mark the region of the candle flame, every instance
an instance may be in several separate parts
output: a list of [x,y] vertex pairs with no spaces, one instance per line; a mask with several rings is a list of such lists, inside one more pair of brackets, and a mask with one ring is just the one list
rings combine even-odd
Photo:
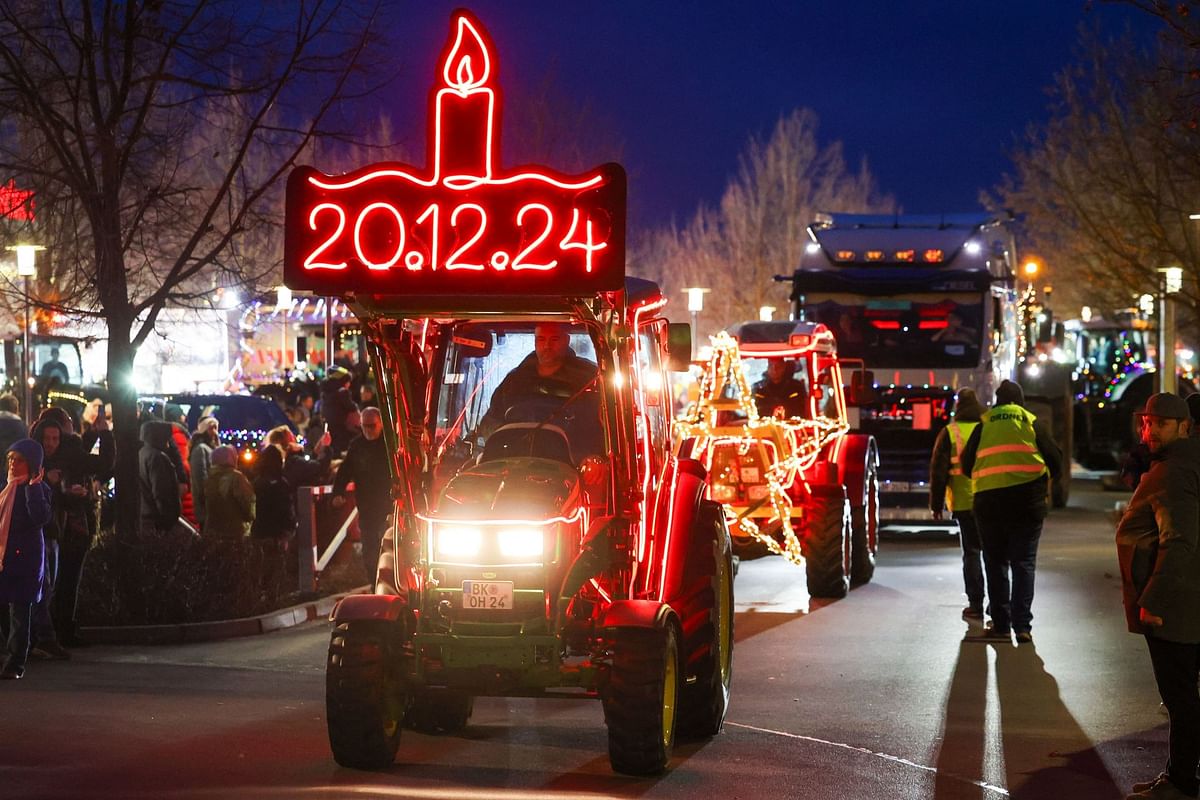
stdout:
[[[463,94],[482,87],[490,78],[490,55],[483,38],[472,22],[465,16],[457,16],[456,38],[444,62],[443,76],[447,86]],[[475,64],[482,65],[480,74],[475,74]]]

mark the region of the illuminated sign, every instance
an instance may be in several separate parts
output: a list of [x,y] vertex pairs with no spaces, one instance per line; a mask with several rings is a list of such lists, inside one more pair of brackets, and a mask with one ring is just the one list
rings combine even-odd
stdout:
[[0,216],[17,221],[34,221],[33,192],[16,188],[15,181],[11,180],[6,184],[0,187]]
[[346,175],[332,176],[301,166],[288,177],[284,277],[287,286],[323,294],[531,294],[582,295],[624,287],[625,175],[619,164],[606,164],[580,176],[569,176],[538,166],[503,170],[498,163],[501,96],[495,84],[496,61],[489,37],[474,16],[460,9],[451,19],[451,34],[441,57],[440,82],[430,93],[426,169],[395,163],[374,164]]

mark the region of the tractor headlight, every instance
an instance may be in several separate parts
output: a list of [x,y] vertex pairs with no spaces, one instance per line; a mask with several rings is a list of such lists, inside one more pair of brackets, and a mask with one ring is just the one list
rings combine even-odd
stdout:
[[543,554],[545,545],[545,528],[528,526],[521,527],[501,528],[497,535],[497,544],[500,555],[506,559],[523,559],[538,558]]
[[483,544],[482,532],[479,528],[459,525],[439,525],[434,527],[434,545],[437,559],[446,559],[473,558],[480,556]]

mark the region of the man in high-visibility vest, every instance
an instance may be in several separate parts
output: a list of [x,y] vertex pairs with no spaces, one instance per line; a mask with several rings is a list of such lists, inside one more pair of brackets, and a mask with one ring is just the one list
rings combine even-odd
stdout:
[[973,512],[973,480],[962,473],[961,455],[972,432],[978,425],[984,410],[972,389],[963,387],[958,393],[951,422],[939,432],[934,446],[930,464],[930,509],[935,520],[942,520],[948,494],[952,518],[958,522],[962,552],[964,588],[969,602],[962,612],[963,619],[983,621],[984,615],[984,599],[985,589],[982,545]]
[[1005,379],[997,389],[994,406],[982,415],[981,423],[971,434],[960,458],[964,473],[974,479],[974,510],[984,550],[991,621],[982,639],[1010,641],[1014,632],[1018,643],[1032,643],[1032,611],[1037,549],[1047,508],[1048,480],[1059,476],[1063,456],[1049,433],[1024,406],[1024,393],[1019,385]]

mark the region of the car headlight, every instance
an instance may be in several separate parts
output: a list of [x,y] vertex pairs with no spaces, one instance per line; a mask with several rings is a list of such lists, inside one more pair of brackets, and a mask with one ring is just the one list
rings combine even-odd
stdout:
[[540,557],[543,553],[545,545],[544,529],[539,527],[514,527],[499,529],[497,536],[497,543],[500,555],[507,559],[530,558]]
[[464,558],[477,557],[482,549],[483,539],[481,529],[473,527],[447,525],[435,527],[435,545],[436,553],[439,558]]

